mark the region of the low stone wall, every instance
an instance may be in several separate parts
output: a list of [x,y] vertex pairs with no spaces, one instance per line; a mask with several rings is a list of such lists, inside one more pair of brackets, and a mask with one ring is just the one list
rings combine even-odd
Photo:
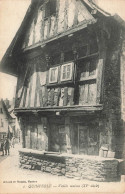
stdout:
[[118,178],[117,170],[118,162],[117,160],[97,160],[85,158],[70,158],[66,159],[66,176],[78,177],[79,178],[92,180],[99,181],[116,181]]
[[33,154],[33,152],[19,151],[20,167],[28,169],[35,170],[35,169],[40,170],[43,172],[52,173],[50,174],[61,176],[65,176],[69,178],[82,179],[86,179],[96,181],[105,181],[103,182],[112,181],[117,181],[119,177],[118,176],[118,160],[114,159],[110,159],[97,157],[91,156],[93,157],[87,156],[80,156],[63,154],[57,155],[59,154],[49,154],[41,152],[41,153],[35,151]]

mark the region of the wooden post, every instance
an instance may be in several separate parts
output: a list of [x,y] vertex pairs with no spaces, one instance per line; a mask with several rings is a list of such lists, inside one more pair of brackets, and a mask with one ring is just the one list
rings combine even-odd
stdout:
[[46,56],[44,57],[46,57],[47,69],[49,68],[50,62],[50,57],[47,53]]
[[47,116],[47,129],[48,141],[48,151],[52,150],[51,149],[50,139],[51,137],[50,132],[51,128],[50,127],[49,118]]
[[101,100],[101,94],[102,86],[102,82],[103,68],[103,59],[99,59],[97,66],[97,104],[99,104]]
[[44,138],[45,146],[45,150],[48,151],[48,139],[49,133],[48,135],[49,131],[48,132],[49,128],[48,119],[45,117],[41,117],[41,123],[43,126]]
[[25,122],[24,118],[21,117],[20,120],[21,127],[22,133],[22,141],[23,139],[22,143],[22,147],[25,148],[26,144],[25,143]]
[[66,117],[65,120],[65,125],[66,137],[67,151],[67,153],[71,153],[71,148],[70,135],[70,117]]
[[99,84],[99,92],[97,87],[97,104],[101,102],[103,100],[104,92],[105,92],[104,89],[104,77],[105,63],[106,59],[107,45],[107,40],[105,36],[105,31],[104,27],[105,25],[106,24],[102,23],[99,22],[98,26],[96,26],[97,28],[95,30],[97,38],[98,47],[99,51],[99,56],[98,71],[99,71],[97,77],[98,80],[97,80]]

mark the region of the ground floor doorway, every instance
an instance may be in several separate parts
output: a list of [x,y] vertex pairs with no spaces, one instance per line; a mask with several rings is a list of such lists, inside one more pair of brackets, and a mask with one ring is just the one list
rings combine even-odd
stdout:
[[51,124],[50,137],[51,137],[50,140],[50,149],[51,151],[60,152],[62,153],[67,152],[66,140],[66,136],[65,125],[63,124]]
[[94,155],[98,155],[99,153],[99,139],[98,126],[94,126],[90,125],[91,124],[86,125],[83,123],[76,123],[78,124],[74,124],[74,126],[71,132],[72,136],[72,152],[73,154],[77,154]]

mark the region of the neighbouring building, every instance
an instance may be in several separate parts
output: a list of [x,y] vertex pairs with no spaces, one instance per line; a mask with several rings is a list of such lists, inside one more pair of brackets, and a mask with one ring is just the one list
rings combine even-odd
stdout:
[[[5,99],[6,100],[1,99],[0,102],[0,144],[1,142],[1,140],[5,138],[5,137],[9,137],[10,141],[12,138],[13,137],[15,137],[15,142],[17,143],[21,141],[22,139],[21,132],[20,134],[20,129],[17,118],[16,117],[13,112],[14,108],[13,100],[15,99],[11,100]],[[1,145],[0,146],[1,148]]]
[[124,142],[125,136],[124,128],[125,114],[125,22],[117,15],[112,16],[100,8],[91,0],[32,0],[31,4],[21,25],[11,44],[1,62],[1,70],[6,73],[16,75],[18,79],[16,93],[16,99],[14,112],[18,118],[22,132],[23,144],[23,149],[19,151],[20,157],[20,165],[25,168],[36,169],[54,174],[63,175],[70,177],[74,177],[78,179],[87,178],[90,180],[105,181],[117,181],[120,175],[118,170],[119,164],[119,159],[123,159]]
[[15,99],[14,97],[10,102],[9,100],[9,106],[8,111],[12,119],[11,120],[10,125],[12,129],[13,133],[12,135],[15,139],[15,143],[21,143],[22,141],[22,137],[20,128],[18,120],[14,113],[14,109]]
[[10,115],[7,108],[5,103],[3,99],[0,100],[0,141],[1,143],[1,139],[2,139],[8,136],[9,137],[11,138],[13,131],[11,127],[11,123],[13,119]]

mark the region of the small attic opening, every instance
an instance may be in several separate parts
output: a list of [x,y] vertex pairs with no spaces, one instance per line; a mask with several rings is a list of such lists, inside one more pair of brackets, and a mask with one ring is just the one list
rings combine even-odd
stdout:
[[47,18],[51,16],[56,14],[56,0],[49,0],[45,5],[45,18]]

